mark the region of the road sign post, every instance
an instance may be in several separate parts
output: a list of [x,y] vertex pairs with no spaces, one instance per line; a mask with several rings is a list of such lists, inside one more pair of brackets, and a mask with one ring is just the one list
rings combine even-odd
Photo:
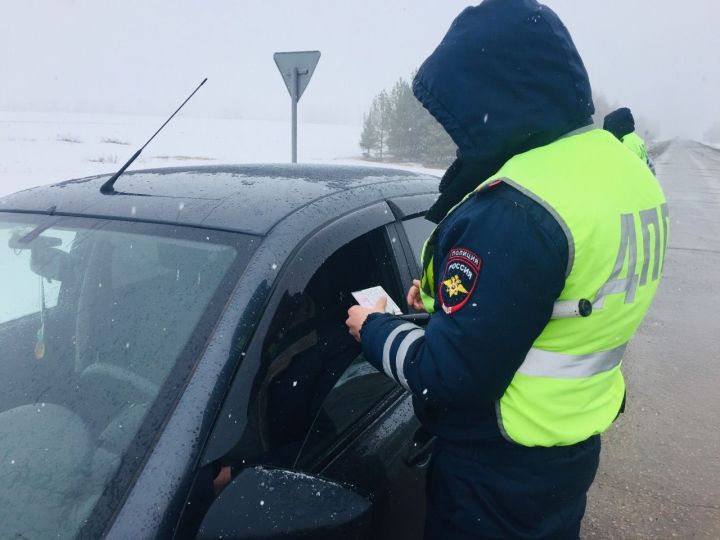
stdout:
[[274,54],[274,60],[285,82],[291,98],[291,114],[292,118],[291,135],[291,151],[292,163],[297,163],[297,105],[305,90],[313,74],[321,55],[320,51],[300,51],[298,52],[279,52]]

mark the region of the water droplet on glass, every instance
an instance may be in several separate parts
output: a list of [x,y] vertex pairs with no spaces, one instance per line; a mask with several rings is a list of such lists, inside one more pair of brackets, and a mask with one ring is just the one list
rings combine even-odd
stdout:
[[137,211],[137,208],[134,206],[132,206],[131,209],[131,215],[135,215]]

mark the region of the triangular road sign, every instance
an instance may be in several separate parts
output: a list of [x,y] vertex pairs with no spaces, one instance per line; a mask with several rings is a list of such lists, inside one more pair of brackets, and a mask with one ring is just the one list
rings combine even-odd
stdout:
[[[279,52],[274,54],[274,60],[285,82],[291,97],[295,97],[298,101],[303,94],[313,74],[321,55],[320,51],[301,51],[297,52]],[[293,81],[293,73],[297,69],[297,96],[294,96]]]

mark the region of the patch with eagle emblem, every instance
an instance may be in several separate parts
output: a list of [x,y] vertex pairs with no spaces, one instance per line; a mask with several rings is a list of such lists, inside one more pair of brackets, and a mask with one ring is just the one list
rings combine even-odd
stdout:
[[466,305],[475,288],[482,265],[482,260],[476,253],[464,248],[454,248],[450,251],[445,268],[439,283],[440,302],[445,314],[451,314],[456,312]]

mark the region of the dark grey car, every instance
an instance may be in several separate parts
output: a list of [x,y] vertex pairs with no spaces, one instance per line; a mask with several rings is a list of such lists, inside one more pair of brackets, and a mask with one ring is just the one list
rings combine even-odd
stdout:
[[[106,177],[93,177],[25,191],[0,200],[0,538],[50,538],[285,537],[303,533],[308,537],[419,538],[423,523],[424,472],[431,446],[413,415],[410,396],[369,365],[343,325],[352,291],[380,284],[402,306],[412,278],[418,275],[419,246],[433,227],[421,217],[435,199],[437,178],[394,170],[352,167],[265,166],[160,169],[127,173],[118,179],[115,195],[102,195],[99,189]],[[213,478],[230,472],[233,480],[218,497]]]

